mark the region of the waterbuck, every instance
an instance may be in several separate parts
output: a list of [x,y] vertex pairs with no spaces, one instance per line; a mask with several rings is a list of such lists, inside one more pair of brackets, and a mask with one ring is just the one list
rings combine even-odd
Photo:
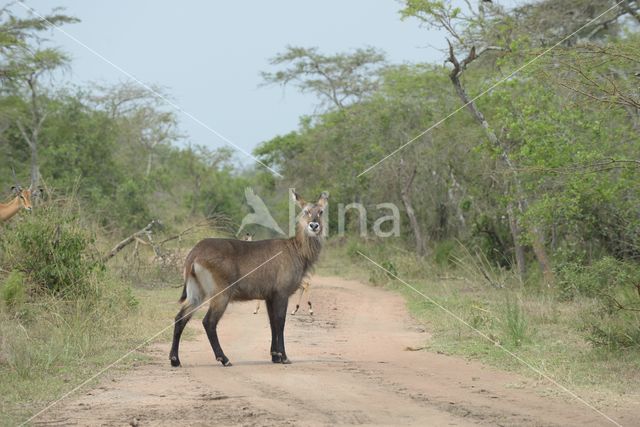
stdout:
[[220,346],[216,328],[230,301],[265,300],[272,332],[271,357],[273,363],[290,363],[285,351],[284,338],[284,329],[289,297],[298,289],[302,280],[317,260],[321,251],[323,236],[323,213],[328,201],[328,194],[323,192],[316,204],[306,203],[296,192],[290,195],[303,211],[298,219],[295,237],[287,239],[274,239],[255,241],[210,238],[200,241],[189,253],[185,261],[183,294],[180,300],[183,304],[175,319],[173,341],[169,357],[172,366],[180,366],[179,345],[181,335],[193,312],[200,306],[208,302],[209,308],[203,320],[203,324],[216,359],[226,366],[232,365]]

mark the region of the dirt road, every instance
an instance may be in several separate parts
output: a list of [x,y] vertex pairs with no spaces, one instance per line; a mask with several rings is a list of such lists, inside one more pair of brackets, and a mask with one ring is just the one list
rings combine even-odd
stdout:
[[[83,392],[34,421],[35,425],[200,425],[204,426],[347,425],[407,425],[411,426],[522,425],[593,426],[612,425],[599,415],[576,401],[557,397],[543,397],[544,392],[554,387],[459,358],[422,351],[408,351],[406,347],[421,347],[430,337],[408,316],[402,297],[387,291],[334,277],[314,277],[312,290],[316,316],[310,317],[303,307],[297,316],[288,316],[285,332],[291,365],[273,365],[268,354],[270,335],[265,309],[253,316],[253,303],[234,304],[230,307],[219,327],[221,342],[234,367],[225,368],[215,361],[199,320],[189,324],[198,331],[197,340],[183,341],[181,352],[182,368],[170,368],[168,358],[169,343],[157,344],[147,351],[153,361],[128,371],[124,375],[104,378],[96,389]],[[619,409],[603,408],[605,412],[623,425],[640,425],[640,407]]]

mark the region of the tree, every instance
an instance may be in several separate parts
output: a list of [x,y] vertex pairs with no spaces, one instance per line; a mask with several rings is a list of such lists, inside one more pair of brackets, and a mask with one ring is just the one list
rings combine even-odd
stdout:
[[0,10],[0,79],[2,79],[4,92],[16,95],[26,94],[29,99],[24,114],[20,114],[14,118],[22,137],[29,148],[30,154],[30,167],[31,185],[35,187],[39,186],[40,174],[38,152],[41,141],[41,131],[48,114],[41,103],[41,82],[42,78],[67,65],[69,61],[68,57],[58,49],[42,47],[45,41],[39,34],[44,31],[49,29],[50,25],[60,25],[78,22],[76,18],[55,12],[42,18],[18,18],[11,12],[9,4]]
[[139,145],[143,150],[146,157],[146,164],[143,177],[148,178],[151,173],[154,154],[158,147],[175,141],[181,137],[177,130],[177,121],[174,112],[164,109],[165,105],[164,99],[168,97],[162,88],[152,85],[150,90],[133,82],[128,82],[110,87],[96,86],[98,93],[93,95],[92,98],[98,108],[104,109],[112,118],[120,124],[122,138]]
[[307,48],[288,46],[284,52],[277,55],[270,60],[270,64],[277,66],[285,64],[289,66],[285,69],[274,73],[262,72],[262,76],[266,84],[279,84],[283,86],[293,82],[302,93],[309,92],[318,95],[323,106],[331,106],[341,109],[350,104],[361,100],[376,90],[377,86],[376,72],[385,65],[385,55],[380,51],[373,48],[356,49],[353,53],[340,53],[332,55],[325,55],[318,52],[318,48]]
[[[403,18],[413,16],[424,22],[447,30],[461,48],[468,49],[468,53],[463,60],[459,60],[455,52],[454,45],[451,41],[447,40],[449,45],[449,54],[447,60],[453,67],[449,74],[450,80],[463,104],[474,118],[482,127],[489,141],[495,148],[504,164],[511,174],[513,198],[520,214],[524,214],[527,205],[527,201],[522,191],[517,168],[512,159],[507,146],[495,133],[473,99],[469,96],[461,81],[461,76],[471,63],[477,60],[484,54],[491,51],[506,51],[503,46],[494,46],[482,41],[480,37],[486,32],[482,30],[486,24],[486,18],[483,13],[473,14],[472,20],[463,31],[455,25],[460,18],[462,13],[460,9],[440,1],[414,0],[407,0],[406,6],[402,11]],[[516,262],[520,275],[524,279],[525,269],[525,262],[524,249],[521,243],[521,227],[515,214],[512,202],[507,205],[507,212],[510,218],[509,222],[515,250]],[[543,232],[534,226],[532,244],[546,282],[551,285],[554,281],[550,260],[547,254],[544,244]],[[484,43],[478,48],[477,43]]]

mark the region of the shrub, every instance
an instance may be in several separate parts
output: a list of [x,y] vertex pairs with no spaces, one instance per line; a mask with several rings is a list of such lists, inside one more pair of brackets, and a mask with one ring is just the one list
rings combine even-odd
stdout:
[[561,263],[556,269],[559,290],[561,298],[566,299],[571,299],[578,295],[589,297],[601,297],[609,293],[615,288],[622,287],[631,283],[636,283],[640,282],[640,268],[636,265],[629,262],[620,261],[610,257],[604,257],[588,265],[584,265],[579,262],[571,261]]
[[394,280],[398,276],[398,272],[396,267],[392,260],[385,260],[379,264],[386,270],[383,270],[377,266],[371,265],[370,270],[370,274],[369,281],[376,285],[382,285]]
[[455,241],[449,240],[445,240],[437,244],[434,249],[434,260],[437,265],[441,267],[455,266],[456,250],[458,245]]
[[75,211],[73,203],[69,201],[44,202],[30,215],[25,215],[5,229],[0,238],[0,248],[3,254],[0,263],[8,270],[22,273],[28,282],[32,284],[36,290],[47,290],[59,295],[68,297],[83,296],[96,291],[93,278],[103,270],[104,266],[93,244],[95,239],[90,231],[83,225]]
[[23,273],[13,270],[6,278],[3,283],[0,293],[1,298],[7,306],[13,309],[22,304],[26,300],[25,279]]

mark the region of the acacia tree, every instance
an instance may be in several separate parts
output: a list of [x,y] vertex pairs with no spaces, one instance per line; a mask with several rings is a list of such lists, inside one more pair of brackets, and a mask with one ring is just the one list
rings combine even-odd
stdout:
[[285,69],[274,72],[261,72],[265,84],[278,84],[284,86],[293,83],[302,93],[309,92],[319,96],[322,106],[331,106],[341,109],[352,103],[360,101],[378,88],[377,71],[385,65],[385,55],[380,51],[374,48],[360,48],[351,53],[339,53],[332,55],[321,54],[316,47],[309,48],[288,46],[284,52],[278,54],[270,60],[270,64],[276,66],[285,65]]

